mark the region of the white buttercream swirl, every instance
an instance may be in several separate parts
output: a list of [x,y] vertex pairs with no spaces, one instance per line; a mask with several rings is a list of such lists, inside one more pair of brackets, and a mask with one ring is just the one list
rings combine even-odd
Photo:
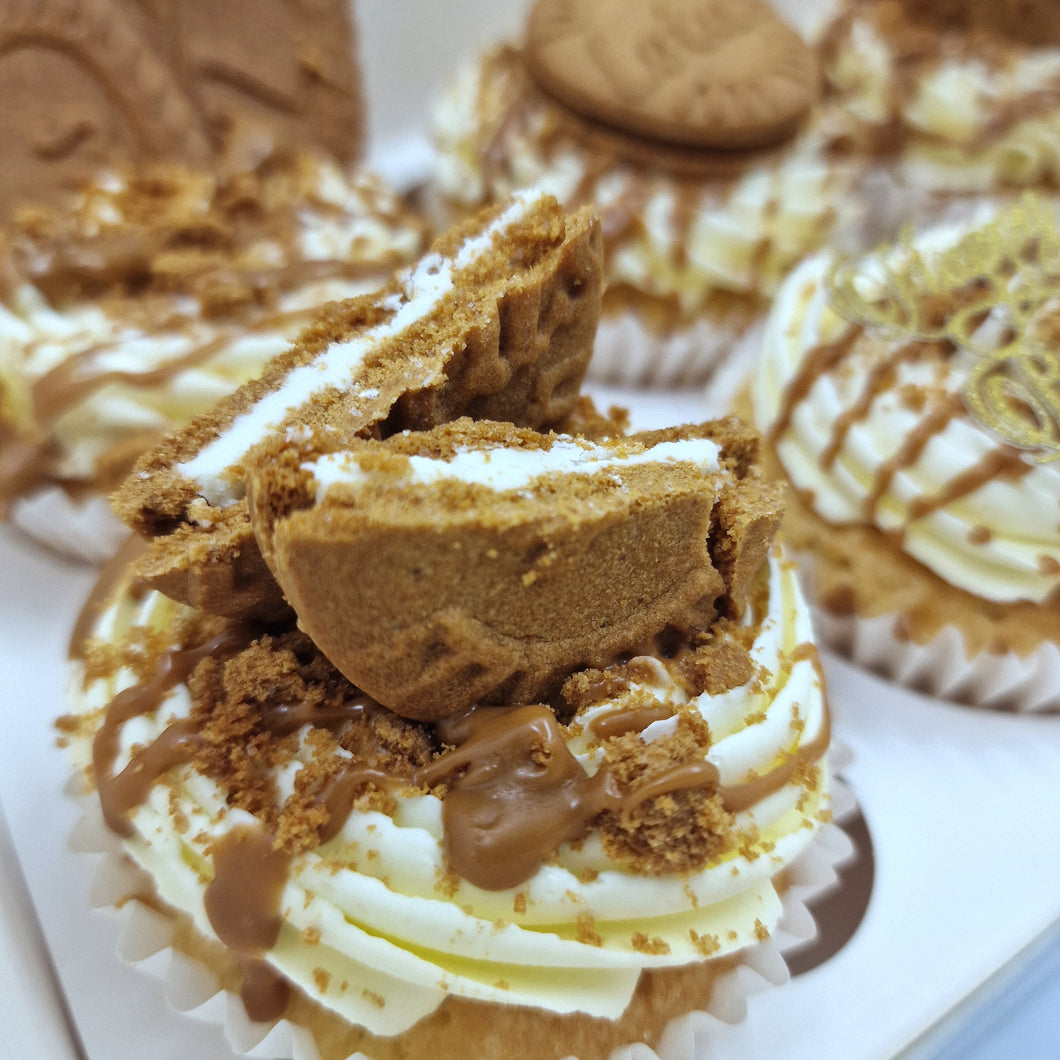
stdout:
[[[883,5],[870,5],[847,20],[825,74],[833,90],[826,124],[835,136],[856,142],[881,131],[889,143],[898,135],[897,165],[904,178],[917,187],[954,192],[985,192],[1005,186],[1054,186],[1060,179],[1060,47],[1031,45],[994,38],[987,49],[975,48],[970,35],[922,27],[917,54],[900,56],[893,34],[876,21]],[[924,37],[933,31],[938,35],[934,47],[925,47]]]
[[[431,1011],[449,994],[616,1018],[623,1011],[644,967],[686,964],[704,958],[696,938],[713,940],[716,957],[746,947],[775,926],[781,905],[770,879],[806,847],[829,808],[824,761],[818,771],[801,772],[736,816],[736,826],[747,838],[737,849],[687,876],[640,876],[609,857],[595,833],[579,844],[565,844],[527,882],[508,890],[487,891],[447,875],[440,799],[406,790],[392,815],[355,810],[332,841],[294,858],[281,902],[285,924],[267,959],[308,994],[377,1034],[397,1034]],[[690,701],[661,660],[640,668],[656,676],[587,709],[570,731],[569,748],[589,774],[600,766],[604,752],[587,727],[593,718],[634,702],[643,708],[645,695],[683,710],[696,710],[708,721],[713,741],[708,754],[725,784],[738,785],[783,763],[787,756],[827,735],[828,720],[808,615],[791,565],[775,555],[770,561],[768,603],[751,653],[757,671],[748,685]],[[201,932],[213,935],[202,901],[212,872],[208,847],[231,829],[255,819],[227,806],[219,786],[187,766],[176,767],[132,815],[128,851],[154,876],[163,899],[190,914]],[[96,623],[95,636],[116,645],[143,627],[165,634],[187,611],[163,596],[124,591]],[[191,709],[187,689],[178,685],[157,710],[123,725],[117,767]],[[130,670],[75,685],[75,711],[95,719],[118,690],[136,682]],[[281,799],[312,752],[305,743],[278,779]],[[71,743],[80,766],[91,760],[91,734],[83,730]],[[647,952],[633,940],[635,931],[666,943],[665,952]],[[589,945],[578,931],[588,915],[600,941]],[[661,737],[672,720],[645,729],[645,741]]]
[[[850,337],[857,327],[830,307],[827,282],[835,257],[824,253],[802,263],[782,286],[766,324],[760,364],[751,381],[755,422],[767,434],[774,430],[795,385],[801,389],[788,423],[774,444],[787,476],[824,520],[837,524],[871,523],[883,531],[899,533],[903,550],[952,585],[988,600],[1045,602],[1060,586],[1060,467],[1024,454],[1026,469],[1021,478],[996,477],[920,516],[913,508],[918,500],[935,498],[963,475],[972,475],[1000,445],[982,425],[963,411],[950,418],[909,465],[901,468],[876,502],[871,504],[880,477],[887,475],[906,441],[922,429],[929,413],[959,396],[976,358],[958,349],[948,360],[894,356],[903,343],[865,336],[853,343],[838,365],[823,373],[811,372],[813,383],[804,394],[797,382],[817,350]],[[921,236],[913,245],[922,251],[954,245],[969,229],[953,225]],[[878,367],[894,357],[893,378],[875,394],[867,410],[860,405]],[[830,466],[822,458],[844,416],[853,420]],[[879,259],[869,256],[858,264],[858,281],[870,286],[878,275]]]
[[[263,221],[261,235],[240,250],[238,260],[224,262],[233,272],[296,268],[302,263],[346,263],[360,268],[360,275],[319,277],[308,270],[294,282],[282,281],[273,303],[229,313],[205,310],[199,297],[191,291],[157,291],[142,299],[117,297],[53,301],[33,282],[23,282],[0,308],[0,391],[14,396],[0,406],[0,419],[25,433],[45,437],[49,444],[48,475],[57,479],[93,482],[103,459],[127,442],[155,440],[161,433],[183,425],[262,370],[264,363],[283,351],[323,303],[372,291],[387,277],[396,263],[408,261],[421,249],[423,231],[382,183],[369,175],[350,177],[328,162],[305,159],[288,185],[269,188],[263,210],[291,210],[296,219],[292,241],[278,240]],[[124,179],[113,174],[88,189],[76,215],[77,232],[85,236],[123,229]],[[36,422],[31,394],[33,386],[68,363],[76,363],[77,400],[46,422]],[[47,277],[52,264],[46,239],[35,260],[26,260],[32,273]],[[185,196],[199,196],[214,189],[210,181],[188,177]]]
[[841,222],[841,210],[854,208],[847,195],[857,175],[852,166],[827,156],[820,132],[811,127],[769,161],[750,162],[734,176],[696,179],[670,177],[664,170],[616,160],[601,173],[591,147],[556,132],[555,106],[540,91],[525,90],[515,54],[494,52],[461,71],[436,106],[433,127],[438,148],[435,177],[441,193],[451,201],[467,206],[500,200],[518,188],[540,186],[569,207],[588,201],[594,203],[603,218],[606,281],[610,286],[627,285],[646,295],[675,302],[686,318],[703,311],[726,312],[732,296],[768,298],[788,268],[804,255],[823,244]]

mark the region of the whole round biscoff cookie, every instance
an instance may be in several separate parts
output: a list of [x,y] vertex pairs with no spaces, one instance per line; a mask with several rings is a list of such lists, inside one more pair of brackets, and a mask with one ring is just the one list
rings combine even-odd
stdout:
[[525,61],[544,88],[579,113],[632,132],[670,142],[698,147],[741,148],[777,142],[787,136],[810,107],[817,91],[817,71],[812,51],[794,29],[779,19],[765,0],[746,0],[738,5],[714,0],[636,0],[617,9],[613,0],[540,0],[529,17]]

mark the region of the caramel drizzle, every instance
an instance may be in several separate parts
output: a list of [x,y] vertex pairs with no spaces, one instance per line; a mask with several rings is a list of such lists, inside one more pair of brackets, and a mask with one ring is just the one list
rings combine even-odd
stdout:
[[486,890],[499,890],[518,885],[535,874],[543,859],[563,842],[583,837],[595,817],[604,810],[621,808],[623,797],[614,778],[605,769],[590,777],[567,747],[557,719],[548,706],[534,705],[510,708],[474,708],[437,726],[442,739],[457,746],[415,773],[415,783],[431,786],[447,780],[450,786],[442,805],[447,860],[457,874]]
[[115,369],[99,372],[91,371],[94,360],[114,347],[98,345],[67,358],[37,380],[33,386],[34,415],[38,423],[46,428],[67,410],[111,383],[122,383],[138,389],[146,389],[164,385],[181,372],[207,361],[226,345],[245,333],[258,333],[308,320],[315,311],[310,307],[305,309],[272,314],[268,318],[229,332],[193,347],[185,353],[145,371]]
[[832,343],[819,345],[811,350],[804,358],[798,372],[793,377],[784,393],[777,417],[769,432],[769,439],[775,445],[781,436],[788,431],[796,408],[806,398],[816,382],[828,374],[848,356],[859,336],[859,329],[852,324],[841,338]]
[[864,500],[863,509],[868,520],[873,520],[879,504],[895,477],[901,470],[914,465],[933,437],[941,434],[952,420],[963,413],[963,403],[959,395],[950,395],[948,399],[928,410],[915,430],[910,433],[894,456],[880,465],[871,489]]
[[989,452],[975,465],[954,478],[934,496],[923,496],[913,499],[910,505],[910,515],[912,519],[919,519],[936,511],[955,500],[974,492],[990,482],[1000,478],[1017,480],[1031,472],[1032,466],[1025,461],[1018,450],[1005,446]]
[[[742,811],[787,784],[800,766],[825,754],[831,737],[827,708],[819,734],[764,775],[738,785],[720,786],[717,767],[706,761],[682,764],[626,793],[606,766],[590,777],[571,753],[553,711],[542,704],[507,708],[477,707],[437,725],[438,738],[452,747],[405,779],[355,762],[326,783],[316,800],[329,814],[319,841],[326,842],[340,831],[353,809],[356,794],[369,785],[388,791],[400,786],[449,786],[442,804],[446,857],[453,870],[473,884],[488,890],[510,889],[531,877],[557,845],[583,837],[601,812],[619,812],[627,826],[637,808],[650,799],[673,791],[703,788],[716,790],[731,813]],[[263,827],[237,826],[214,844],[212,852],[214,875],[204,894],[205,909],[217,937],[239,957],[244,971],[241,995],[251,1019],[268,1020],[281,1015],[288,998],[288,983],[262,960],[275,944],[282,925],[282,895],[290,872],[291,854],[277,848],[275,834]],[[247,627],[234,626],[197,648],[167,650],[151,678],[113,697],[92,748],[97,781],[107,824],[120,834],[129,835],[128,813],[145,799],[153,783],[169,768],[192,757],[201,739],[191,718],[172,723],[149,747],[138,752],[118,777],[109,776],[117,752],[119,725],[156,707],[167,690],[188,676],[204,657],[241,650],[251,637]],[[275,707],[263,713],[263,724],[279,736],[291,733],[308,723],[336,725],[380,708],[364,696],[325,711],[300,705]],[[801,644],[791,655],[791,665],[809,658],[821,676],[820,658],[812,644]],[[657,713],[644,709],[633,725]]]
[[198,647],[169,649],[164,653],[151,677],[118,693],[110,702],[93,740],[92,763],[104,818],[109,828],[119,835],[128,836],[132,830],[127,815],[143,801],[154,782],[172,766],[188,761],[194,751],[193,744],[198,738],[185,719],[171,726],[149,747],[134,754],[125,768],[115,777],[112,771],[120,746],[120,729],[127,721],[157,709],[167,691],[186,681],[197,665],[206,658],[233,654],[242,649],[256,634],[247,626],[233,625]]
[[891,387],[896,378],[898,367],[904,362],[918,359],[919,351],[914,343],[908,343],[872,367],[857,401],[836,418],[830,440],[821,455],[821,467],[831,468],[850,431],[857,422],[867,418],[875,401]]
[[610,711],[594,718],[588,726],[597,738],[604,740],[631,732],[641,732],[656,721],[664,720],[674,715],[671,708],[662,704],[651,707],[640,707]]
[[282,896],[289,874],[290,854],[274,849],[274,835],[263,829],[241,825],[231,830],[212,847],[214,874],[204,893],[204,907],[211,925],[220,941],[239,956],[243,972],[240,995],[248,1015],[252,1020],[267,1021],[278,1018],[285,1009],[290,991],[288,981],[262,959],[275,945],[282,926]]
[[111,598],[113,593],[131,565],[148,548],[146,539],[135,533],[130,535],[113,556],[101,569],[100,573],[74,624],[68,647],[68,655],[71,660],[83,660],[96,620]]
[[[967,415],[966,405],[960,394],[950,394],[930,407],[893,456],[879,465],[871,487],[861,505],[866,521],[874,521],[880,503],[898,473],[914,465],[933,438],[942,433],[952,420]],[[1016,448],[1004,444],[990,452],[975,466],[959,474],[933,495],[913,498],[909,504],[907,524],[930,515],[955,500],[972,493],[998,478],[1019,479],[1032,470]],[[826,470],[833,465],[854,424],[867,418],[875,401],[892,385],[898,366],[922,356],[922,346],[913,340],[873,366],[856,401],[836,419],[829,441],[820,454],[819,465]],[[838,365],[849,352],[859,335],[859,329],[853,327],[837,342],[818,346],[811,350],[785,392],[780,411],[768,435],[773,445],[789,429],[795,408],[806,399],[816,382]]]

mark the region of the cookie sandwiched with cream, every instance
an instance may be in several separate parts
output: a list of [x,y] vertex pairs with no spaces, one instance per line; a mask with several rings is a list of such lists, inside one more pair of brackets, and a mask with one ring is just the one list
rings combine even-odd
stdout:
[[[145,587],[131,567],[102,595],[76,644],[77,673],[63,737],[110,827],[155,884],[157,901],[180,921],[175,943],[239,990],[255,1020],[285,1018],[311,1032],[322,1058],[457,1058],[474,1049],[497,1060],[527,1055],[604,1060],[617,1046],[656,1044],[671,1019],[696,1011],[722,1012],[739,970],[776,966],[778,926],[831,815],[828,712],[810,618],[792,564],[775,548],[776,490],[761,484],[753,433],[731,421],[605,441],[463,420],[321,452],[328,431],[292,432],[289,446],[265,443],[245,458],[255,529],[296,612],[263,623],[204,614]],[[327,581],[359,566],[365,592],[308,596],[307,580]],[[509,659],[525,658],[524,674],[496,666],[507,621],[519,622]],[[381,634],[396,633],[387,662],[365,631],[373,618]],[[438,641],[423,656],[415,629],[425,611]],[[364,658],[366,678],[395,711],[349,677]],[[423,684],[395,658],[410,642]],[[455,618],[433,621],[434,603],[451,599]],[[485,663],[460,627],[482,630]]]
[[62,208],[24,209],[0,248],[4,269],[0,304],[0,508],[19,527],[58,550],[92,560],[106,559],[126,532],[105,500],[143,453],[259,372],[311,321],[321,304],[375,290],[399,267],[421,255],[426,243],[424,223],[381,180],[364,173],[352,177],[324,157],[269,151],[221,174],[170,164],[111,170]]
[[306,633],[351,681],[398,714],[434,721],[480,703],[548,701],[575,669],[603,668],[661,637],[687,638],[709,629],[720,615],[741,616],[750,580],[763,562],[780,517],[779,491],[755,475],[758,436],[736,420],[600,440],[514,429],[510,424],[463,420],[424,432],[402,432],[385,441],[362,439],[336,450],[327,435],[277,440],[254,452],[248,460],[249,512],[264,556]]
[[819,41],[812,32],[798,33],[766,1],[672,0],[647,6],[633,0],[540,0],[531,9],[520,41],[494,49],[460,72],[436,106],[434,129],[438,152],[434,186],[439,201],[450,209],[465,209],[525,186],[542,186],[570,207],[589,202],[600,212],[604,227],[606,287],[602,320],[590,376],[625,384],[690,385],[739,373],[732,347],[757,323],[782,277],[799,259],[841,233],[852,238],[864,222],[864,196],[852,194],[864,173],[859,158],[834,153],[816,124],[821,99]]
[[573,411],[592,344],[600,297],[600,225],[587,210],[568,217],[548,195],[529,191],[464,223],[440,238],[426,255],[374,294],[329,305],[283,354],[271,361],[265,371],[141,459],[115,496],[116,511],[131,526],[153,540],[138,569],[146,582],[176,598],[213,613],[265,616],[287,609],[261,558],[246,511],[245,458],[256,445],[307,427],[339,430],[345,435],[385,436],[407,428],[422,429],[466,415],[537,427],[557,423]]
[[813,257],[793,272],[776,299],[751,387],[754,420],[771,441],[779,466],[794,489],[785,537],[809,558],[814,596],[831,638],[863,662],[909,683],[958,700],[1025,710],[1060,710],[1060,429],[1057,280],[1060,234],[1055,203],[1030,195],[1012,206],[984,205],[966,221],[910,232],[894,245],[860,258]]

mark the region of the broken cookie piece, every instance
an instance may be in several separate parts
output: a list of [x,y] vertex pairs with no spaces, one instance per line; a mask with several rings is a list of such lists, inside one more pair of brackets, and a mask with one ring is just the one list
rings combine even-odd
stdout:
[[741,613],[748,578],[764,560],[780,517],[779,491],[762,483],[752,458],[757,436],[733,420],[596,441],[464,419],[424,432],[404,432],[387,440],[355,439],[338,450],[328,433],[276,439],[248,458],[251,517],[262,553],[307,633],[341,671],[373,698],[409,718],[436,720],[481,702],[526,703],[547,699],[574,669],[608,666],[624,654],[650,649],[656,636],[671,632],[685,639],[707,632],[719,613]]
[[254,446],[303,427],[352,435],[385,437],[403,429],[424,430],[465,415],[539,427],[560,423],[574,408],[592,346],[601,297],[600,224],[586,209],[568,218],[551,197],[529,191],[461,225],[439,240],[423,259],[376,294],[330,305],[262,374],[143,458],[115,496],[116,511],[129,525],[154,539],[137,570],[149,585],[204,611],[229,616],[273,617],[287,609],[281,593],[263,563],[246,514],[244,460]]

